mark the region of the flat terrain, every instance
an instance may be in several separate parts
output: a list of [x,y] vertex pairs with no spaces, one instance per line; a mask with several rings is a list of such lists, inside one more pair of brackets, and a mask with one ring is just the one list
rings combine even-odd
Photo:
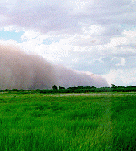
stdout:
[[129,93],[114,93],[108,92],[106,93],[97,93],[75,94],[55,94],[51,95],[39,94],[16,94],[0,93],[0,151],[126,151],[124,150],[132,151],[136,151],[136,93],[133,92]]

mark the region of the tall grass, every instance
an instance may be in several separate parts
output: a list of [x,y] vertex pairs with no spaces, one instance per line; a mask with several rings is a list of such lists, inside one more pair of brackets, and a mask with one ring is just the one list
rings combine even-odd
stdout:
[[0,97],[0,151],[67,151],[93,151],[128,150],[135,150],[136,132],[135,126],[136,124],[136,95],[129,96],[126,94],[120,95],[120,93],[98,93],[98,95],[78,96],[62,96],[62,97],[55,95],[50,96],[38,94],[17,94],[19,95],[11,94],[1,94]]
[[111,117],[113,121],[113,145],[112,145],[115,150],[136,150],[136,96],[128,96],[124,97],[116,98],[112,101],[112,109],[113,113]]

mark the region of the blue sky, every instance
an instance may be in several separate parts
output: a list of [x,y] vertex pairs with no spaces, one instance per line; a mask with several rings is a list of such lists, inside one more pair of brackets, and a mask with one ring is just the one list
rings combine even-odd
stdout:
[[0,39],[5,40],[14,40],[18,42],[19,44],[22,40],[21,39],[21,37],[24,33],[24,31],[18,31],[20,32],[12,31],[6,31],[2,30],[1,32],[0,30]]
[[65,0],[49,0],[51,1],[43,0],[26,0],[22,1],[16,0],[11,1],[9,0],[0,0],[0,5],[0,43],[12,43],[19,46],[28,53],[34,53],[43,56],[47,60],[55,64],[61,64],[69,68],[76,70],[88,72],[103,76],[107,80],[109,84],[113,83],[116,85],[135,85],[136,83],[136,9],[136,0],[104,0],[71,0],[73,1]]

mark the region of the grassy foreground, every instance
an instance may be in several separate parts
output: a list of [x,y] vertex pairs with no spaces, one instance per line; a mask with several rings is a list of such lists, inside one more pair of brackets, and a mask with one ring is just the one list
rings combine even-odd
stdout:
[[0,94],[0,151],[126,151],[124,150],[132,151],[136,150],[136,93],[112,93],[96,93],[72,95],[54,95],[32,94]]

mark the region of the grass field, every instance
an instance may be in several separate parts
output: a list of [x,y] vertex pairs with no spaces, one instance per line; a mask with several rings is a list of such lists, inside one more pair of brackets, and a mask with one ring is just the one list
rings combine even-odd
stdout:
[[0,94],[0,151],[128,151],[136,151],[136,93],[108,93],[101,93],[79,94],[56,94],[52,95],[34,94]]

